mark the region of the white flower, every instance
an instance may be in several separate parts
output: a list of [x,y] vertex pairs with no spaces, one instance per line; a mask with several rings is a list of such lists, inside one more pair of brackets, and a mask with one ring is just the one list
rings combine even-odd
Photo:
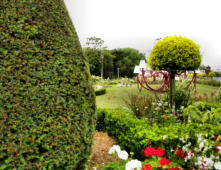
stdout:
[[155,110],[159,110],[161,108],[157,107],[156,106]]
[[163,140],[167,139],[166,138],[165,134],[163,137]]
[[137,160],[133,160],[129,161],[126,165],[125,170],[132,170],[136,169],[137,170],[141,170],[142,166],[141,162]]
[[180,141],[185,142],[185,139],[183,137],[179,139],[182,140]]
[[128,153],[125,151],[121,151],[117,152],[119,158],[123,160],[127,160],[128,158]]
[[214,166],[217,170],[221,170],[221,162],[216,162],[214,165]]
[[202,141],[199,145],[200,150],[204,147],[204,143]]
[[162,106],[162,102],[161,104],[159,101],[158,106]]
[[114,154],[113,153],[117,152],[117,153],[121,151],[120,146],[118,145],[113,145],[112,148],[111,147],[108,153],[110,154]]
[[155,101],[154,103],[153,101],[152,105],[156,105]]

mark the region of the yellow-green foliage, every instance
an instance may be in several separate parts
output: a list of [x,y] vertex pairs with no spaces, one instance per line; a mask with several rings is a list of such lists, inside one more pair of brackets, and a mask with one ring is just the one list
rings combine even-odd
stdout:
[[193,77],[193,74],[188,74],[187,77]]
[[206,77],[208,75],[206,73],[202,73],[201,77]]
[[208,77],[215,77],[217,75],[213,72],[209,72]]
[[219,76],[221,76],[221,72],[219,72]]
[[154,70],[163,70],[176,72],[179,71],[189,70],[193,70],[197,69],[200,65],[201,61],[200,46],[196,44],[191,40],[185,37],[175,36],[169,36],[157,42],[152,51],[150,55],[148,65]]

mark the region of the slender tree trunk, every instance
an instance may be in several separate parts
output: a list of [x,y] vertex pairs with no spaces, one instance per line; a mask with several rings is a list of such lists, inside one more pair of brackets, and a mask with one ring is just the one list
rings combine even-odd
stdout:
[[173,113],[175,114],[175,73],[173,72],[171,72],[170,79],[170,106],[171,108]]

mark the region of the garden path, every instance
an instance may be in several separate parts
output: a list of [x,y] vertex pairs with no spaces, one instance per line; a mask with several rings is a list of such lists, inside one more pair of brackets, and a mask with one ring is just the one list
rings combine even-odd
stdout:
[[94,137],[94,143],[92,147],[91,158],[90,156],[89,165],[89,170],[91,170],[95,169],[96,166],[96,170],[98,170],[103,167],[107,164],[114,161],[120,161],[118,157],[117,156],[113,156],[109,154],[108,153],[110,149],[116,142],[112,138],[108,136],[108,134],[104,132],[100,132],[96,131]]

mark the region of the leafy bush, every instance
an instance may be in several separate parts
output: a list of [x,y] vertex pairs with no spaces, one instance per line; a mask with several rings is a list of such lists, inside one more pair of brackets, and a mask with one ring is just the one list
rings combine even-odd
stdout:
[[97,96],[101,95],[106,94],[106,88],[101,88],[97,90],[95,90],[95,92],[96,96]]
[[221,104],[216,104],[204,102],[197,102],[192,105],[191,105],[184,109],[183,114],[185,118],[189,122],[203,123],[207,123],[214,124],[221,123]]
[[[184,80],[186,81],[177,81],[176,83],[175,100],[175,107],[177,111],[182,108],[184,108],[188,106],[190,104],[192,104],[194,98],[193,97],[193,88],[191,85],[187,90],[186,88],[188,84],[188,81]],[[169,92],[167,93],[165,93],[164,98],[163,100],[167,102],[169,101]]]
[[209,72],[208,77],[215,77],[216,75],[216,73],[214,72]]
[[[208,140],[212,140],[214,136],[221,134],[221,125],[213,126],[215,125],[205,124],[201,125],[196,123],[182,124],[180,123],[168,125],[164,127],[160,127],[156,125],[150,126],[147,121],[143,119],[139,119],[135,118],[135,116],[130,114],[126,111],[122,110],[98,110],[97,113],[98,118],[97,127],[98,130],[106,131],[109,135],[115,138],[122,148],[126,149],[129,153],[133,152],[135,157],[144,160],[143,152],[143,148],[150,145],[155,148],[160,147],[165,150],[166,157],[171,160],[177,159],[174,154],[171,150],[176,150],[185,146],[185,148],[187,144],[190,150],[194,150],[199,147],[198,139],[199,139],[198,135],[201,134],[205,136]],[[212,153],[212,151],[207,152],[208,155]],[[188,162],[183,165],[188,165]],[[191,145],[188,144],[191,143]]]
[[23,0],[15,1],[1,0],[0,5],[1,12],[0,13],[0,56],[1,60],[0,65],[0,169],[84,169],[88,157],[89,157],[95,125],[95,98],[88,66],[85,61],[77,35],[63,1],[51,1],[45,0],[37,1]]

